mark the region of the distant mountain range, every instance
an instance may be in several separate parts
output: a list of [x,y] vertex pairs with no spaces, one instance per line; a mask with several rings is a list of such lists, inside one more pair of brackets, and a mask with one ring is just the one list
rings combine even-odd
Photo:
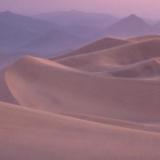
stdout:
[[118,20],[119,19],[113,16],[108,14],[96,13],[89,13],[80,11],[72,10],[70,11],[64,11],[62,12],[60,11],[48,13],[44,13],[36,16],[34,17],[38,18],[51,22],[58,24],[62,26],[94,26],[100,28],[102,28],[108,26],[112,24]]
[[0,48],[1,52],[12,52],[21,54],[28,53],[38,53],[43,56],[47,56],[56,54],[74,49],[92,41],[94,41],[103,37],[125,37],[145,35],[152,34],[160,34],[160,22],[155,23],[157,24],[152,25],[142,18],[135,15],[131,15],[127,17],[120,19],[108,14],[92,13],[88,13],[79,11],[71,10],[73,11],[58,12],[46,13],[30,17],[28,16],[21,15],[8,11],[0,13]]
[[46,33],[50,31],[51,29],[56,28],[54,25],[48,22],[42,20],[36,19],[29,17],[20,15],[10,12],[4,12],[0,13],[0,46],[3,47],[19,47],[38,37],[43,33]]
[[59,25],[64,27],[66,31],[70,33],[80,37],[85,38],[88,40],[91,40],[97,38],[95,33],[99,32],[112,24],[116,22],[117,22],[118,18],[108,14],[94,13],[89,13],[80,11],[72,10],[71,11],[55,12],[48,13],[44,13],[36,16],[34,17],[39,18],[45,20],[49,22],[55,23]]
[[30,51],[31,50],[35,51],[39,53],[52,53],[53,56],[54,52],[62,52],[69,51],[71,49],[77,48],[79,45],[84,44],[85,40],[80,37],[71,34],[61,30],[51,30],[51,31],[47,33],[42,35],[36,39],[32,40],[31,42],[24,46],[25,49]]

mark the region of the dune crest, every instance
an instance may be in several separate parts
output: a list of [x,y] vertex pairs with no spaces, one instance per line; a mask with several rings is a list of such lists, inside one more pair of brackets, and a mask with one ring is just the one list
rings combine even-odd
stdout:
[[85,54],[88,53],[102,50],[111,48],[123,45],[127,43],[129,43],[129,41],[120,39],[113,38],[107,37],[108,38],[104,38],[91,43],[87,45],[83,46],[82,47],[71,52],[67,54],[60,56],[58,56],[52,59],[52,60],[61,59],[72,56]]
[[[109,78],[93,75],[95,74],[88,74],[85,72],[74,70],[69,70],[62,67],[58,67],[57,62],[52,62],[48,60],[40,60],[40,58],[27,57],[22,59],[18,61],[10,67],[8,69],[6,73],[6,80],[9,87],[12,93],[17,100],[20,104],[25,106],[37,108],[42,110],[49,111],[66,114],[85,114],[93,116],[109,117],[112,118],[137,122],[148,122],[150,123],[159,121],[159,92],[160,88],[159,81],[150,81],[134,80],[130,80],[119,78]],[[51,62],[55,65],[50,65]]]
[[122,66],[118,68],[110,70],[111,71],[105,70],[107,71],[97,72],[97,75],[101,75],[104,76],[104,75],[116,77],[132,78],[136,78],[151,79],[156,79],[160,77],[160,58],[152,58],[154,59],[145,60],[141,62],[136,63],[129,65]]

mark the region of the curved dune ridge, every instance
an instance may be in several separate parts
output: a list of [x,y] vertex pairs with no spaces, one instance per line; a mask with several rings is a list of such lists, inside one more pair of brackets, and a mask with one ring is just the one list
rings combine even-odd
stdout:
[[53,60],[60,59],[72,56],[84,54],[91,52],[98,51],[111,48],[122,45],[128,43],[129,43],[129,41],[120,39],[111,38],[107,37],[91,43],[80,48],[75,50],[70,53],[64,55],[58,56],[52,59]]
[[160,35],[144,35],[146,36],[134,37],[127,39],[129,41],[143,41],[155,39],[160,39]]
[[87,72],[78,71],[68,67],[63,66],[51,61],[38,58],[30,57],[25,57],[9,67],[6,73],[6,80],[9,87],[12,93],[17,100],[20,104],[26,106],[41,109],[46,111],[50,111],[63,114],[86,114],[90,116],[97,116],[106,117],[130,121],[139,122],[157,122],[160,120],[159,115],[160,107],[159,109],[160,104],[159,97],[160,85],[160,81],[142,81],[113,78],[108,78],[96,76],[92,74],[87,74]]
[[149,78],[147,79],[159,78],[160,74],[160,58],[152,58],[154,59],[145,60],[141,62],[135,63],[130,65],[126,65],[118,68],[117,69],[113,69],[109,71],[96,72],[98,73],[97,74],[101,75],[105,75],[109,76],[109,75],[114,77],[118,77],[133,78]]
[[0,100],[12,103],[18,103],[16,105],[0,102],[0,160],[14,160],[21,159],[26,160],[30,159],[39,160],[51,160],[55,159],[66,160],[94,160],[108,160],[122,159],[125,160],[131,159],[140,160],[156,160],[160,159],[160,154],[159,150],[160,144],[160,66],[160,37],[151,35],[149,36],[137,37],[126,40],[121,40],[109,38],[103,39],[87,46],[85,46],[65,56],[61,56],[50,60],[29,56],[24,56],[6,68],[4,78],[4,73],[0,74]]
[[45,160],[57,159],[66,160],[75,159],[79,160],[84,159],[117,159],[120,157],[127,160],[133,157],[138,160],[142,159],[149,160],[151,159],[156,160],[157,157],[160,157],[159,147],[160,143],[160,137],[159,133],[153,133],[145,131],[136,131],[131,129],[121,128],[110,125],[105,125],[97,123],[82,120],[66,116],[47,113],[26,108],[3,103],[0,102],[0,123],[1,127],[0,146],[0,157],[2,160],[6,159],[10,160],[25,159],[23,160],[32,159]]
[[84,70],[95,72],[100,71],[104,71],[107,69],[117,68],[122,66],[131,64],[146,60],[153,58],[155,58],[160,56],[160,39],[156,39],[131,43],[105,50],[97,52],[93,52],[83,55],[79,55],[57,60],[57,62],[66,65]]

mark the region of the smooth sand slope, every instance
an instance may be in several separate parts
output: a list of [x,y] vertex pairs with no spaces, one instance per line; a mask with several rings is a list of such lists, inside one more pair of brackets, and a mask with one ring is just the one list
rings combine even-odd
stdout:
[[12,93],[20,104],[25,106],[32,107],[48,111],[66,114],[78,114],[92,116],[98,116],[118,119],[137,122],[150,123],[154,122],[159,123],[160,117],[159,118],[160,107],[159,109],[160,103],[159,99],[160,89],[160,81],[156,80],[149,81],[143,80],[132,80],[117,78],[109,78],[97,76],[89,73],[76,70],[50,61],[32,57],[25,57],[18,61],[10,67],[8,69],[6,73],[6,80],[9,87]]
[[113,38],[106,37],[108,38],[104,38],[91,43],[75,50],[70,53],[64,55],[58,56],[52,59],[53,60],[60,59],[72,56],[84,54],[91,52],[98,51],[111,48],[122,45],[130,42],[127,40],[125,40]]
[[145,131],[141,131],[117,127],[110,125],[106,125],[82,120],[70,117],[47,113],[39,111],[32,110],[19,106],[15,106],[8,104],[0,102],[0,160],[16,160],[21,159],[26,160],[30,159],[39,160],[54,160],[52,159],[70,160],[74,159],[81,160],[100,160],[98,159],[104,160],[109,159],[111,160],[120,159],[129,160],[127,159],[143,160],[141,159],[150,160],[156,160],[160,158],[159,146],[160,146],[160,133],[153,133]]
[[118,68],[122,66],[131,64],[139,62],[153,58],[159,57],[160,55],[160,39],[155,38],[155,39],[137,42],[131,43],[117,47],[101,51],[89,53],[84,55],[79,55],[66,58],[57,60],[57,62],[73,67],[78,68],[84,70],[95,72],[100,71],[104,71],[113,69]]

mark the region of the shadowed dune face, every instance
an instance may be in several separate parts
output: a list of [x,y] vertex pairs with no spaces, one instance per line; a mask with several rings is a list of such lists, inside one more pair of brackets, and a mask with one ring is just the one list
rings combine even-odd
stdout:
[[60,113],[69,114],[86,114],[95,116],[110,117],[124,120],[128,120],[138,122],[154,122],[159,121],[159,104],[160,106],[159,97],[159,81],[143,81],[131,80],[108,78],[96,76],[90,73],[79,71],[47,60],[43,60],[38,58],[27,57],[18,61],[7,70],[6,75],[6,80],[9,87],[12,93],[21,105],[37,108],[44,110]]
[[17,104],[17,102],[14,97],[10,92],[7,85],[6,84],[4,76],[4,70],[1,70],[0,75],[0,101],[2,101],[10,103]]

